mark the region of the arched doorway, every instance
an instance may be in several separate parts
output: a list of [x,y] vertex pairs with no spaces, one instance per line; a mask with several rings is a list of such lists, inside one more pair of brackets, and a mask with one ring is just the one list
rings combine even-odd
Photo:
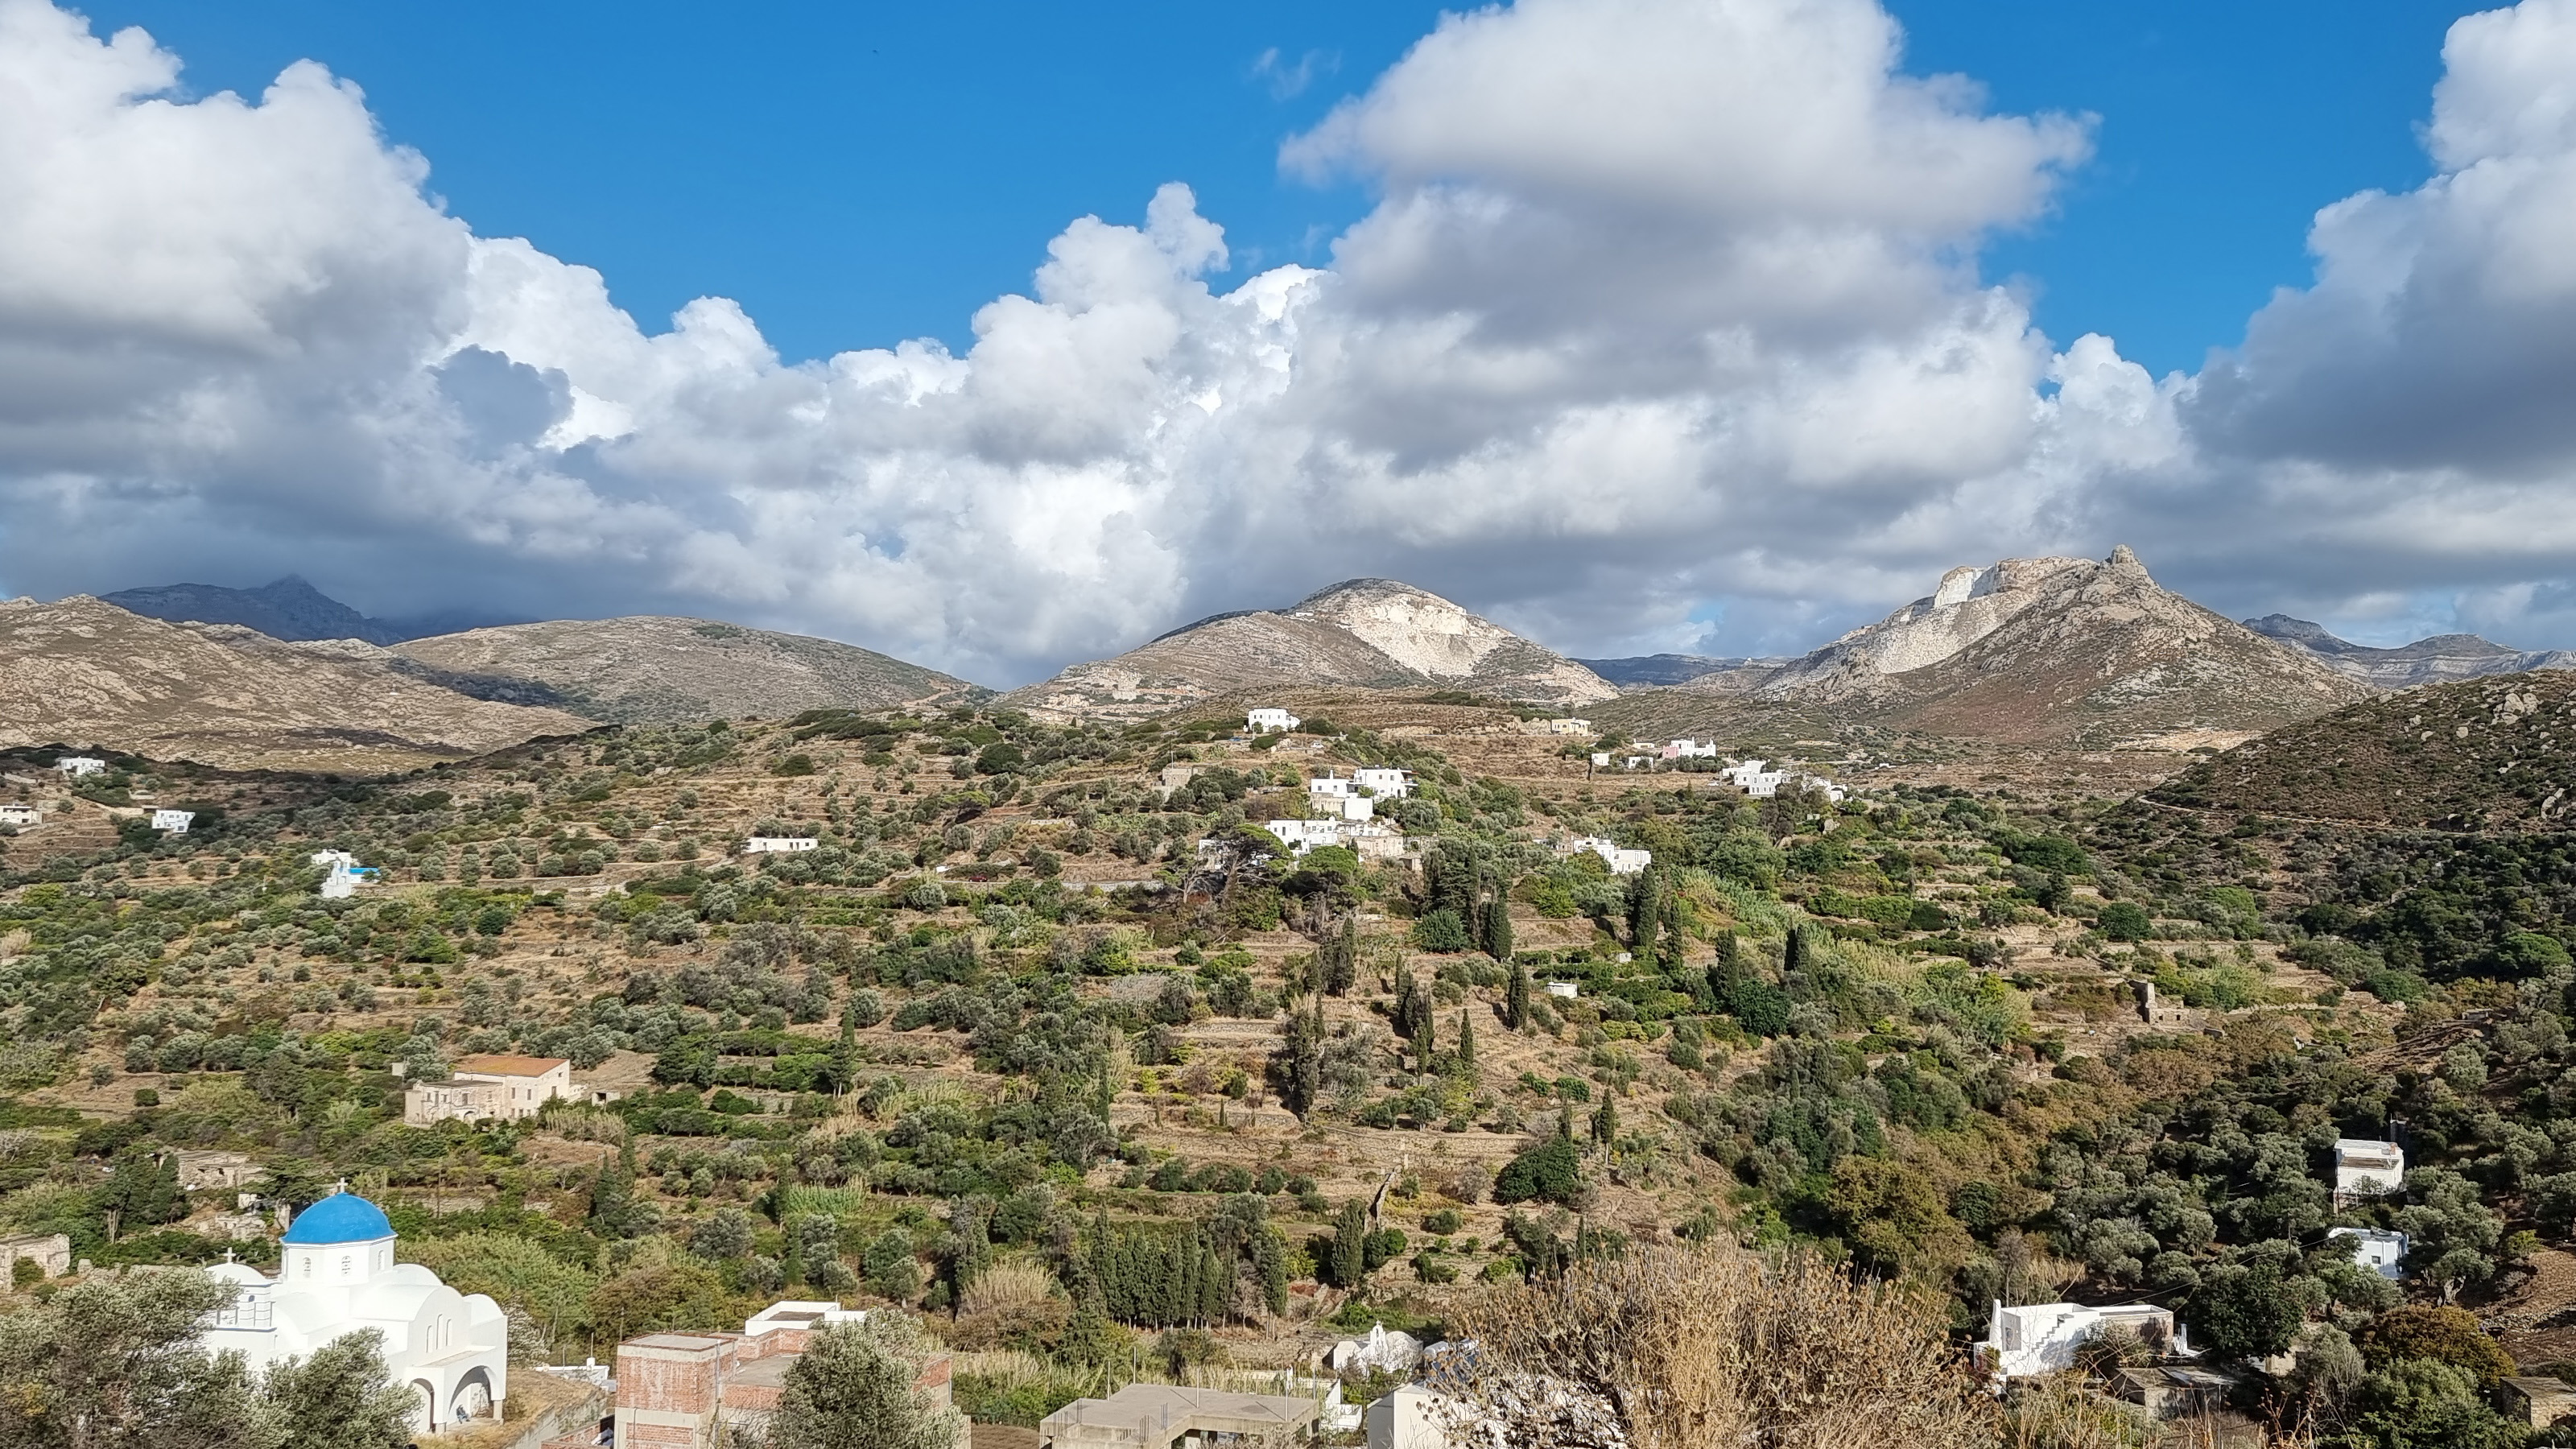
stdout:
[[410,1420],[412,1430],[422,1433],[432,1432],[438,1427],[436,1419],[437,1394],[433,1385],[425,1380],[415,1380],[409,1384],[412,1400]]
[[450,1427],[488,1417],[493,1410],[494,1398],[489,1377],[483,1368],[477,1367],[468,1371],[459,1382],[451,1402]]

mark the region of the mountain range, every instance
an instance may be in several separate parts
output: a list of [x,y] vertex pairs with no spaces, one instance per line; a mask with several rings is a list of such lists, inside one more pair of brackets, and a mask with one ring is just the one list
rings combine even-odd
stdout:
[[[1294,687],[1457,692],[1549,709],[1598,713],[1608,728],[1697,733],[1764,708],[2005,745],[2221,747],[2397,689],[2526,670],[2576,668],[2576,652],[2514,650],[2471,635],[2444,635],[2394,649],[2356,645],[2287,615],[2233,622],[2159,586],[2125,546],[2103,560],[2042,557],[1951,569],[1932,593],[1800,657],[1722,658],[1684,654],[1586,660],[1565,657],[1423,589],[1384,579],[1344,580],[1285,608],[1220,613],[999,697],[1041,718],[1134,721],[1233,696]],[[819,707],[920,710],[993,697],[971,682],[853,645],[702,620],[653,616],[508,624],[422,634],[412,623],[370,618],[291,576],[254,590],[183,584],[42,605],[18,600],[0,620],[1,742],[95,744],[244,767],[345,768],[362,756],[415,763],[606,723],[782,716]]]

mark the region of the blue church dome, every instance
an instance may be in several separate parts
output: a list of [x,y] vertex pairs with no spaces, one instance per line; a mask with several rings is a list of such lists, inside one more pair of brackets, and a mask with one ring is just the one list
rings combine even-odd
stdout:
[[324,1198],[294,1217],[281,1242],[292,1245],[321,1245],[373,1241],[395,1235],[388,1218],[379,1206],[357,1195],[341,1192]]

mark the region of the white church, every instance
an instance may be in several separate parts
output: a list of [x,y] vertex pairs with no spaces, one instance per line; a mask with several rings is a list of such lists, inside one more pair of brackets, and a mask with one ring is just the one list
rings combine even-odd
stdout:
[[232,1303],[211,1316],[203,1338],[210,1352],[239,1351],[256,1371],[277,1360],[304,1357],[348,1334],[375,1328],[383,1335],[382,1351],[394,1381],[407,1385],[415,1398],[415,1428],[440,1432],[472,1420],[498,1418],[507,1387],[507,1327],[504,1313],[490,1296],[459,1294],[424,1266],[394,1263],[395,1233],[381,1208],[343,1188],[295,1217],[284,1236],[281,1274],[273,1280],[244,1264],[225,1262],[205,1270],[238,1288]]

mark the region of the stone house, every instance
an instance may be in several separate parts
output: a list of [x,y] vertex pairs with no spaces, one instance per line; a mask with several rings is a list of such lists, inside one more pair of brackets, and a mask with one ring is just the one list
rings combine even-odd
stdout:
[[2174,1419],[2221,1408],[2237,1380],[2223,1374],[2187,1365],[2120,1369],[2111,1386],[2120,1398],[2141,1405],[2153,1419]]
[[455,1064],[450,1081],[439,1083],[414,1083],[406,1089],[404,1119],[407,1125],[426,1126],[445,1121],[511,1120],[534,1117],[546,1102],[560,1098],[580,1099],[587,1094],[570,1079],[570,1063],[567,1059],[529,1057],[511,1054],[484,1054],[464,1057]]
[[32,1261],[40,1266],[47,1277],[58,1277],[71,1271],[73,1264],[71,1242],[67,1234],[28,1234],[0,1237],[0,1283],[12,1278],[18,1261]]
[[2497,1384],[2496,1396],[2503,1411],[2535,1430],[2548,1429],[2576,1415],[2576,1388],[2556,1377],[2535,1376],[2508,1376]]
[[176,1169],[179,1184],[183,1191],[219,1190],[237,1191],[266,1176],[266,1171],[245,1154],[236,1152],[190,1149],[181,1149],[176,1154]]

